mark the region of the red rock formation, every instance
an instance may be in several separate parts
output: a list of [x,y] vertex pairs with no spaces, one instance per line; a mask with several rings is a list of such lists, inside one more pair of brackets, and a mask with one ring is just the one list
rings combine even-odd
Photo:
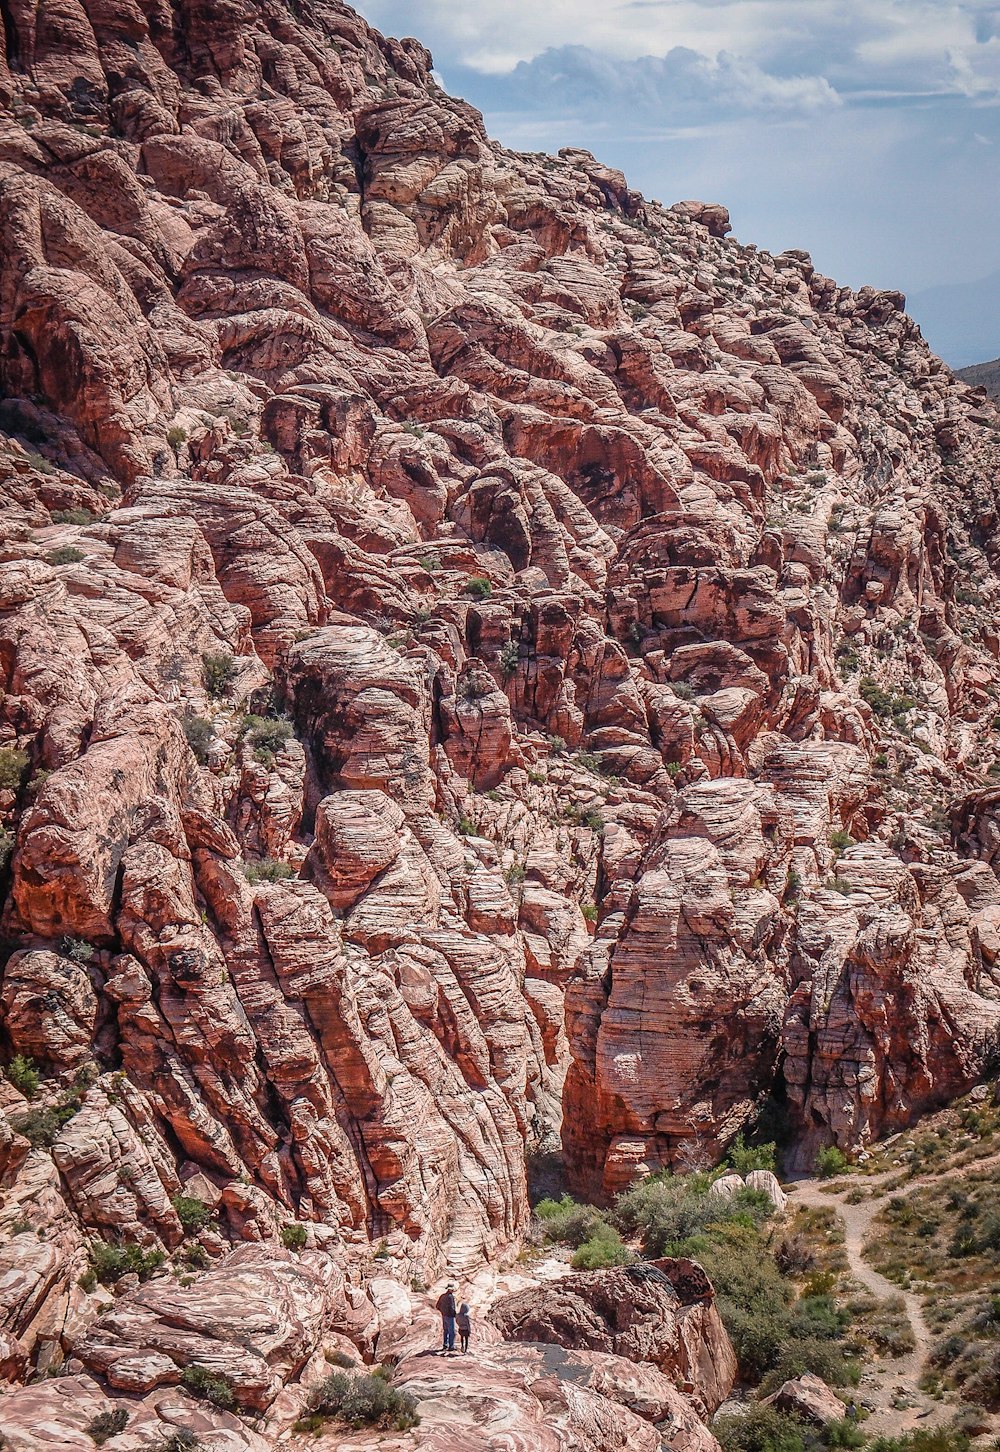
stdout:
[[[663,210],[582,150],[541,161],[490,142],[475,110],[441,92],[420,44],[382,39],[345,5],[236,0],[154,7],[68,0],[57,9],[7,5],[0,46],[0,827],[4,861],[0,1057],[28,1056],[43,1075],[34,1103],[0,1080],[2,1373],[19,1377],[83,1346],[104,1388],[133,1369],[150,1429],[194,1408],[174,1390],[161,1286],[85,1293],[86,1241],[123,1238],[230,1273],[232,1253],[274,1259],[284,1226],[306,1225],[308,1252],[343,1264],[358,1345],[371,1342],[373,1249],[400,1286],[514,1254],[527,1224],[525,1153],[562,1141],[575,1184],[599,1197],[652,1168],[709,1162],[777,1090],[805,1161],[827,1140],[853,1149],[973,1084],[995,1055],[1000,1019],[996,804],[985,779],[997,741],[996,417],[926,349],[898,294],[839,288],[798,251],[775,256],[733,241],[724,207],[689,201]],[[587,1395],[554,1386],[533,1352],[507,1347],[469,1405],[518,1403],[523,1445],[645,1446],[651,1425],[607,1400],[621,1371],[587,1360]],[[283,1426],[318,1346],[247,1359],[247,1396]],[[27,1386],[2,1411],[24,1442],[42,1393]],[[183,1194],[209,1207],[194,1250],[173,1202]],[[59,1397],[52,1438],[82,1446],[82,1417]],[[218,1445],[257,1447],[256,1435],[218,1421]],[[406,1375],[430,1393],[446,1374],[413,1359]],[[634,1404],[667,1405],[671,1394],[647,1378]],[[107,1401],[78,1363],[80,1406]]]

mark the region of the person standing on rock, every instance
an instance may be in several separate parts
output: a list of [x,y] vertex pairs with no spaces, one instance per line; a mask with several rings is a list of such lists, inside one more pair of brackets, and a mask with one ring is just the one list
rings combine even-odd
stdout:
[[443,1338],[443,1351],[448,1352],[453,1352],[455,1348],[456,1324],[457,1309],[455,1297],[455,1286],[449,1283],[445,1291],[439,1298],[436,1304],[436,1308],[442,1316]]
[[471,1331],[470,1310],[468,1304],[463,1302],[458,1309],[457,1320],[457,1328],[460,1340],[460,1349],[463,1354],[467,1353]]

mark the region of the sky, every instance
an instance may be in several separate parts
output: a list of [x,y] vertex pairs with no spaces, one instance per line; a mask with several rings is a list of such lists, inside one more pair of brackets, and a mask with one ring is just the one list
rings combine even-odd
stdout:
[[359,11],[385,34],[414,35],[431,48],[442,85],[482,109],[491,134],[515,149],[552,151],[581,145],[625,171],[632,185],[666,204],[691,197],[726,204],[738,239],[777,251],[804,247],[820,270],[845,284],[901,288],[930,342],[955,366],[1000,356],[1000,0],[360,0]]

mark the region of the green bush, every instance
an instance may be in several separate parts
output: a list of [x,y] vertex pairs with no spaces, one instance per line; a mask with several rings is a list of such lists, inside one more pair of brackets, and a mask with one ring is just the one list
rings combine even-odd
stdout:
[[854,844],[855,840],[850,833],[843,829],[836,829],[830,833],[829,840],[829,845],[837,852],[842,852]]
[[192,714],[183,717],[182,727],[187,742],[199,764],[205,765],[208,759],[209,749],[214,736],[214,729],[212,723],[207,718]]
[[492,583],[486,577],[474,576],[468,578],[465,585],[465,592],[476,600],[484,600],[490,597],[492,593]]
[[46,562],[54,566],[58,566],[79,563],[86,558],[85,553],[76,547],[67,545],[56,548],[45,555]]
[[181,1381],[186,1390],[199,1399],[206,1401],[223,1410],[231,1410],[236,1406],[236,1400],[232,1386],[226,1377],[196,1364],[185,1369],[182,1374]]
[[857,1385],[860,1379],[860,1367],[858,1362],[846,1356],[842,1348],[833,1341],[820,1337],[796,1337],[793,1332],[792,1339],[783,1345],[773,1366],[760,1382],[759,1395],[766,1396],[777,1390],[786,1381],[810,1373],[819,1377],[829,1385],[839,1387]]
[[856,1422],[849,1419],[845,1419],[828,1423],[823,1432],[823,1439],[829,1449],[858,1449],[864,1446],[866,1439],[865,1435]]
[[238,673],[238,666],[234,657],[228,653],[203,653],[202,658],[202,680],[207,693],[214,699],[225,697]]
[[243,871],[247,882],[253,884],[260,882],[275,882],[289,879],[295,875],[295,870],[291,865],[274,859],[266,858],[257,861],[244,864]]
[[859,691],[862,697],[878,717],[885,719],[891,718],[898,723],[898,719],[917,706],[915,699],[907,695],[900,695],[884,690],[872,677],[862,677],[859,683]]
[[10,1116],[10,1125],[36,1148],[51,1148],[63,1127],[76,1113],[80,1107],[78,1096],[67,1096],[56,1105],[43,1108],[34,1108],[20,1114]]
[[254,750],[255,757],[261,764],[269,766],[273,763],[274,755],[294,734],[292,723],[286,717],[270,718],[251,715],[245,718],[243,725],[245,734]]
[[173,426],[167,430],[166,436],[166,440],[170,447],[176,451],[187,439],[187,432],[182,426]]
[[98,1281],[104,1284],[113,1284],[127,1274],[136,1274],[141,1281],[146,1281],[163,1266],[166,1258],[164,1252],[158,1249],[146,1250],[136,1244],[112,1245],[99,1241],[89,1243],[88,1252],[91,1268]]
[[754,1146],[746,1145],[743,1134],[739,1133],[729,1147],[726,1158],[727,1163],[734,1172],[744,1176],[754,1170],[775,1171],[776,1163],[776,1144],[771,1142]]
[[113,1437],[124,1431],[128,1423],[128,1412],[122,1408],[115,1408],[100,1413],[91,1420],[86,1429],[88,1434],[96,1445],[101,1446]]
[[611,1226],[601,1225],[590,1237],[581,1244],[572,1257],[571,1263],[572,1269],[586,1271],[630,1263],[635,1260],[634,1254],[624,1243],[618,1231]]
[[543,1199],[535,1206],[535,1212],[547,1240],[562,1243],[577,1249],[600,1232],[602,1227],[610,1229],[602,1212],[592,1206],[579,1203],[568,1195],[563,1195],[560,1200]]
[[181,1194],[171,1197],[171,1203],[186,1234],[197,1234],[213,1219],[214,1213],[211,1207],[199,1198]]
[[970,1440],[967,1434],[952,1427],[923,1428],[906,1433],[897,1438],[877,1437],[868,1444],[868,1452],[968,1452]]
[[724,1452],[807,1452],[803,1424],[794,1416],[760,1404],[751,1404],[744,1414],[717,1417],[712,1425],[712,1430]]
[[307,1230],[305,1225],[300,1223],[288,1223],[282,1227],[281,1234],[282,1245],[289,1250],[300,1250],[305,1247],[307,1239]]
[[91,963],[97,951],[94,945],[86,940],[66,935],[61,939],[60,950],[61,955],[80,965]]
[[340,1371],[331,1374],[310,1393],[307,1404],[310,1410],[322,1416],[332,1416],[353,1427],[371,1426],[386,1430],[407,1430],[419,1424],[416,1403],[409,1394],[397,1391],[382,1372],[349,1376]]
[[31,1058],[20,1054],[15,1054],[4,1069],[5,1078],[28,1100],[34,1099],[37,1094],[41,1077]]
[[849,1167],[849,1162],[843,1152],[839,1147],[832,1145],[821,1148],[817,1153],[815,1161],[815,1169],[818,1176],[825,1179],[845,1173]]
[[29,757],[25,752],[9,747],[2,747],[0,751],[0,790],[10,790],[14,791],[19,790],[29,764]]
[[51,511],[51,518],[53,523],[80,526],[85,526],[91,524],[96,516],[86,507],[73,508]]

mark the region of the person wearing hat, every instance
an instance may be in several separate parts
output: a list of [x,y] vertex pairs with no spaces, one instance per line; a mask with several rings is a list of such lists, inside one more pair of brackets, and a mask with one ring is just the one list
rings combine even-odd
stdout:
[[455,1296],[455,1284],[449,1283],[445,1291],[437,1300],[436,1308],[442,1316],[443,1338],[443,1351],[448,1352],[453,1352],[455,1348],[457,1306]]

